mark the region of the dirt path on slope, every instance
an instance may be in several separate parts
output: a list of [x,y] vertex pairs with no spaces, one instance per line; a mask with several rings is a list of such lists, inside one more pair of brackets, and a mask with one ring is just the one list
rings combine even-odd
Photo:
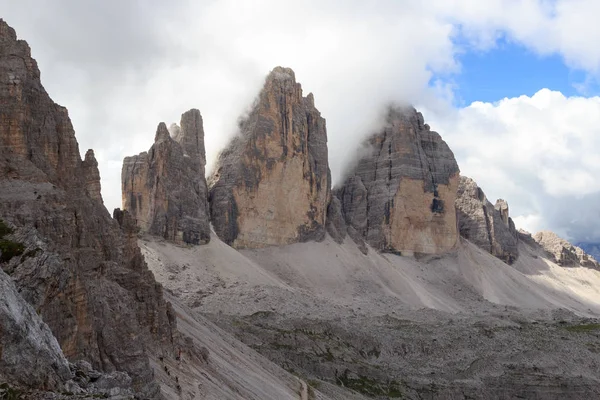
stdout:
[[308,388],[306,383],[302,380],[300,380],[301,386],[301,395],[300,400],[309,400],[308,397]]

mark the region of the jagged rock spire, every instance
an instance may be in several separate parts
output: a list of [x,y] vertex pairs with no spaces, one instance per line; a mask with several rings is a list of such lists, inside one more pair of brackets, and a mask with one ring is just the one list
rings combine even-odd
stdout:
[[494,206],[487,199],[481,188],[470,178],[461,176],[456,203],[457,214],[458,212],[460,235],[491,254],[511,265],[518,257],[518,235],[513,222],[509,215],[508,203],[500,198]]
[[123,208],[133,215],[142,231],[173,241],[191,244],[204,244],[210,240],[208,197],[205,175],[205,157],[203,122],[199,109],[192,109],[181,115],[181,126],[172,125],[171,130],[174,135],[172,139],[166,124],[162,122],[158,125],[154,143],[148,152],[143,152],[136,156],[125,158],[122,171],[122,194]]
[[326,122],[315,107],[313,94],[303,97],[301,85],[296,82],[294,73],[290,68],[276,67],[270,72],[250,114],[241,124],[240,132],[221,154],[214,172],[210,178],[211,218],[216,232],[221,239],[238,248],[250,248],[285,244],[309,240],[319,240],[324,237],[326,211],[330,196],[331,179],[328,164]]

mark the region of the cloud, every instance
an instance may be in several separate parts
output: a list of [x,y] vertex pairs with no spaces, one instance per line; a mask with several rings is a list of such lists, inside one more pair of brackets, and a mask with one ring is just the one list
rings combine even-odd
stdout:
[[[120,206],[120,168],[123,157],[149,149],[158,122],[177,123],[183,111],[199,107],[204,117],[209,164],[236,131],[236,121],[256,96],[268,71],[276,65],[292,67],[306,94],[313,91],[317,106],[327,120],[331,168],[334,181],[338,181],[362,139],[375,128],[383,104],[411,102],[438,116],[438,129],[454,148],[463,171],[475,170],[488,180],[480,182],[489,194],[506,197],[524,219],[543,225],[550,216],[537,191],[555,199],[592,198],[598,189],[597,162],[588,149],[592,140],[583,122],[595,118],[576,112],[578,102],[591,108],[596,99],[563,99],[559,93],[541,92],[531,98],[510,99],[496,104],[476,103],[464,110],[453,109],[454,77],[462,69],[456,57],[466,51],[493,49],[499,38],[516,42],[539,54],[560,54],[570,67],[587,71],[593,80],[600,68],[600,29],[593,18],[600,13],[600,3],[592,0],[435,0],[380,0],[374,3],[361,0],[302,1],[280,0],[212,0],[167,2],[152,0],[142,2],[57,0],[51,2],[0,0],[3,16],[29,44],[42,72],[42,82],[55,101],[68,107],[82,151],[94,147],[101,169],[103,192],[108,209]],[[570,103],[570,120],[557,120],[548,109],[561,113],[555,104]],[[458,132],[481,144],[469,146],[460,140]],[[512,132],[523,132],[516,147]],[[531,136],[539,137],[544,126],[546,140],[536,141]],[[532,170],[531,157],[539,162],[537,170]],[[568,226],[552,216],[555,225]],[[514,180],[520,167],[523,179]],[[558,130],[547,120],[562,124]]]
[[577,241],[600,241],[600,206],[600,161],[598,157],[600,146],[600,98],[566,97],[559,92],[543,89],[530,97],[507,98],[495,103],[475,102],[469,106],[438,118],[433,114],[432,125],[444,133],[444,137],[451,147],[459,161],[462,173],[475,179],[491,199],[502,198],[508,200],[517,225],[533,231],[549,229]]
[[158,121],[177,122],[181,113],[192,107],[199,108],[204,116],[208,162],[214,161],[218,152],[235,132],[237,119],[252,102],[269,70],[278,65],[293,67],[306,95],[313,91],[317,106],[327,120],[329,137],[330,161],[334,179],[339,179],[344,165],[351,161],[354,149],[377,121],[383,105],[391,101],[434,103],[445,86],[442,82],[430,90],[429,82],[434,74],[449,74],[458,71],[452,39],[453,26],[431,14],[418,2],[381,1],[378,8],[359,0],[325,2],[314,0],[301,2],[266,0],[243,2],[233,0],[165,3],[161,2],[98,2],[91,6],[72,0],[58,0],[48,3],[26,0],[18,2],[0,0],[6,19],[30,45],[42,71],[43,83],[54,100],[68,107],[83,152],[89,147],[95,148],[100,165],[105,202],[110,209],[120,204],[120,162],[124,156],[147,150],[151,144]]

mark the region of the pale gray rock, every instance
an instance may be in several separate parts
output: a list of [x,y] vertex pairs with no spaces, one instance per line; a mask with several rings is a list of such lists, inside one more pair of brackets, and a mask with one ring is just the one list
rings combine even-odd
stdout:
[[204,142],[203,120],[198,109],[191,109],[181,116],[181,126],[171,125],[172,136],[164,123],[159,124],[155,137],[155,142],[148,152],[144,152],[136,156],[125,158],[122,171],[122,192],[123,208],[132,214],[143,232],[162,237],[175,242],[191,244],[206,244],[210,239],[210,229],[208,199],[208,193],[205,176],[205,168],[206,160]]
[[31,306],[19,294],[10,277],[0,270],[0,383],[7,382],[22,387],[35,387],[50,390],[59,390],[64,387],[64,383],[71,378],[68,363],[61,350],[58,343],[49,328]]
[[543,231],[535,234],[533,237],[536,242],[546,250],[553,260],[559,265],[567,267],[580,265],[589,268],[599,269],[600,265],[593,257],[589,255],[581,248],[573,245],[567,241],[559,237],[556,233],[549,231]]
[[460,234],[465,238],[491,254],[509,264],[513,263],[518,257],[518,235],[514,224],[509,215],[508,203],[500,198],[494,206],[489,202],[481,188],[470,178],[461,175],[456,204]]
[[588,254],[597,260],[600,260],[600,245],[599,243],[587,242],[580,242],[575,244],[577,246],[581,248]]
[[367,146],[370,150],[369,154],[361,158],[357,166],[336,193],[341,202],[347,225],[351,227],[373,247],[380,250],[398,252],[406,251],[433,254],[446,252],[455,247],[458,237],[454,204],[458,182],[459,169],[453,154],[442,138],[425,123],[421,114],[409,107],[389,107],[384,127],[368,139]]
[[220,155],[217,165],[209,181],[211,187],[210,192],[211,219],[216,233],[223,241],[237,248],[254,248],[313,240],[321,240],[325,234],[325,220],[330,197],[331,178],[328,163],[326,125],[315,105],[312,93],[303,98],[301,85],[296,81],[294,72],[290,68],[275,67],[267,77],[264,86],[247,118],[240,121],[240,132]]

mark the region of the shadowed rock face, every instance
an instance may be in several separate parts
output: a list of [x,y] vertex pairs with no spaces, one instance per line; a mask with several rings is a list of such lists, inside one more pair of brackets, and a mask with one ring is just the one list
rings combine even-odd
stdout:
[[367,143],[372,153],[360,160],[356,168],[336,192],[341,202],[347,224],[375,248],[386,251],[410,251],[434,254],[448,251],[456,245],[458,237],[454,204],[458,182],[459,168],[450,149],[437,133],[430,130],[429,126],[424,123],[422,115],[412,108],[389,108],[384,129],[369,138]]
[[210,239],[210,231],[208,197],[205,175],[205,156],[203,122],[199,110],[193,109],[181,115],[181,127],[175,125],[171,126],[172,138],[164,123],[159,124],[155,137],[155,142],[148,152],[144,152],[136,156],[125,158],[122,171],[122,194],[123,208],[133,215],[142,231],[173,241],[191,244],[206,244]]
[[342,206],[340,201],[336,196],[332,196],[331,200],[328,206],[327,213],[327,231],[329,234],[336,242],[341,244],[344,240],[347,234],[347,228],[342,211]]
[[500,198],[494,206],[488,201],[484,193],[472,179],[461,176],[456,203],[459,222],[459,229],[462,236],[486,251],[509,264],[513,263],[518,257],[518,235],[513,222],[509,215],[508,203]]
[[596,260],[579,247],[575,246],[563,239],[553,232],[549,231],[543,231],[535,234],[533,238],[536,242],[545,249],[557,264],[567,267],[580,265],[589,268],[599,269],[600,266]]
[[71,360],[86,359],[96,368],[105,371],[124,370],[133,378],[134,386],[144,399],[158,397],[157,389],[145,350],[152,351],[166,351],[171,344],[174,324],[169,305],[164,301],[162,289],[148,269],[130,232],[123,231],[101,203],[98,171],[93,154],[88,153],[82,162],[67,110],[52,101],[41,84],[39,70],[27,44],[17,39],[14,30],[0,19],[0,218],[13,228],[11,240],[22,244],[24,251],[7,261],[0,261],[0,266],[13,280],[20,294],[47,323],[67,358]]
[[249,116],[241,123],[239,136],[235,138],[221,154],[214,172],[209,180],[210,192],[211,219],[217,234],[223,241],[237,248],[256,248],[271,245],[280,245],[309,240],[319,240],[324,237],[326,212],[330,196],[331,177],[328,165],[327,140],[325,121],[315,107],[312,93],[303,98],[300,84],[296,82],[294,72],[288,68],[276,67],[267,77],[263,88]]

